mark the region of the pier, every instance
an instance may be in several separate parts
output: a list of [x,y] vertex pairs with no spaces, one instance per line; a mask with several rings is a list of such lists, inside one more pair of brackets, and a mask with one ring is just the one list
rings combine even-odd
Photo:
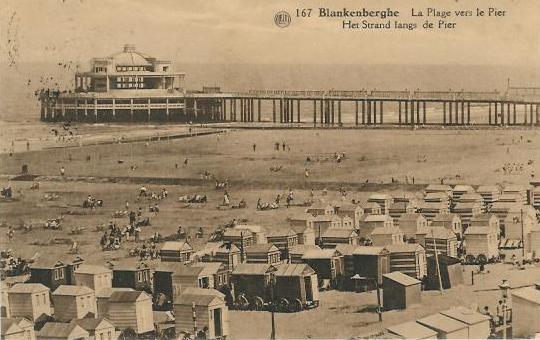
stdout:
[[215,87],[198,92],[180,92],[163,95],[157,93],[129,99],[115,98],[110,92],[89,94],[83,93],[59,94],[42,98],[41,118],[45,121],[120,122],[184,122],[203,123],[236,122],[244,123],[267,122],[278,124],[308,124],[318,127],[345,126],[406,126],[425,125],[458,126],[478,125],[487,126],[540,126],[540,88],[510,88],[504,93],[497,92],[437,91],[385,91],[381,90],[341,91],[310,91],[256,90],[244,92],[221,92]]

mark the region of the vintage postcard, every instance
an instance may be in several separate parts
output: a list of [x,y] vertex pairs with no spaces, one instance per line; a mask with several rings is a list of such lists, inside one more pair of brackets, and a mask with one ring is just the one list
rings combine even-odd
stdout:
[[540,1],[532,0],[303,0],[299,1],[225,0],[1,0],[0,13],[0,338],[29,340],[206,339],[445,339],[540,338]]

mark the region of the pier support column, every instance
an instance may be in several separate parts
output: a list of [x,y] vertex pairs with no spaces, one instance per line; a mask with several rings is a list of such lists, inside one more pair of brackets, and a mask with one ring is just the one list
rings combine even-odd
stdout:
[[258,99],[257,105],[258,121],[259,122],[261,122],[261,99]]
[[501,117],[500,121],[501,125],[504,125],[505,123],[505,116],[504,118],[505,112],[505,108],[504,103],[501,102],[500,105],[501,103]]
[[301,123],[301,114],[300,112],[301,108],[300,99],[298,99],[297,102],[297,123]]
[[282,123],[283,123],[283,115],[284,111],[283,104],[284,99],[282,97],[279,102],[279,122]]
[[338,102],[338,125],[341,126],[342,124],[342,120],[341,105],[342,103],[340,99]]
[[465,102],[462,101],[461,104],[461,125],[465,125]]
[[359,108],[359,104],[357,100],[355,100],[355,126],[358,126],[358,118]]
[[513,125],[516,125],[517,121],[516,112],[516,105],[517,104],[513,103]]
[[459,103],[460,102],[456,101],[454,106],[455,108],[455,113],[454,111],[455,115],[454,117],[455,119],[455,124],[458,125],[459,125]]
[[540,109],[540,104],[536,104],[536,108],[535,111],[536,109],[535,115],[536,113],[536,124],[537,126],[540,125],[540,112],[539,107]]
[[402,124],[402,102],[400,101],[398,101],[398,123],[400,127]]
[[372,101],[372,122],[375,126],[377,123],[377,101]]
[[467,125],[470,125],[471,123],[471,113],[470,111],[471,107],[471,103],[469,102],[467,102]]
[[419,125],[420,125],[420,101],[417,101],[416,106],[416,124]]
[[409,121],[408,115],[409,107],[409,102],[408,100],[404,102],[405,104],[405,124],[408,125]]
[[523,123],[524,125],[528,125],[528,109],[527,104],[525,104],[523,105],[524,111],[524,119]]
[[498,125],[499,121],[498,110],[498,104],[496,101],[494,104],[494,124],[497,125]]
[[530,104],[530,118],[529,125],[531,125],[532,127],[533,123],[533,104]]
[[446,102],[443,102],[443,126],[447,125],[446,124]]
[[273,123],[276,123],[276,100],[274,99],[272,99],[272,119]]
[[489,121],[488,119],[488,125],[492,125],[492,104],[490,101],[489,106],[488,117]]
[[361,112],[362,114],[362,119],[361,121],[362,125],[365,125],[366,121],[366,116],[365,118],[366,112],[366,101],[364,100],[362,100]]
[[426,102],[424,101],[422,102],[423,110],[423,123],[425,126],[426,122]]
[[335,102],[333,99],[331,102],[331,121],[332,127],[335,123]]
[[369,99],[367,102],[367,124],[370,125],[371,125],[372,121],[371,116],[371,102]]
[[415,116],[416,112],[414,111],[416,111],[415,106],[415,101],[411,101],[411,110],[410,119],[411,117],[410,121],[411,125],[414,125],[415,123]]
[[147,122],[149,122],[151,117],[151,100],[152,99],[148,98],[147,103]]
[[453,123],[453,102],[448,102],[448,109],[449,107],[448,116],[448,121],[449,125],[452,125]]
[[313,100],[313,125],[316,126],[317,124],[317,101],[315,100]]
[[320,125],[324,125],[324,104],[323,100],[320,100]]
[[384,111],[383,106],[383,101],[380,101],[380,120],[379,118],[380,124],[383,124],[384,122],[383,116],[384,112],[383,109]]

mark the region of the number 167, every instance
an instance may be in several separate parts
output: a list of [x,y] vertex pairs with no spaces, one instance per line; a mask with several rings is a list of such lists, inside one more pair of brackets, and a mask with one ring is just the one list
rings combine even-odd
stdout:
[[312,9],[311,8],[303,9],[298,9],[297,7],[296,12],[296,16],[299,17],[310,17]]

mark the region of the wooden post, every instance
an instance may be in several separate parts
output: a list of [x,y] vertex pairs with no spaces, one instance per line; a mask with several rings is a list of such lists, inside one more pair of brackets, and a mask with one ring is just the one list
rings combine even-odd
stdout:
[[370,125],[371,125],[371,102],[369,99],[367,102],[367,124]]
[[467,125],[470,125],[471,121],[471,111],[470,113],[471,103],[469,102],[467,102]]
[[316,126],[317,124],[317,101],[315,100],[313,100],[313,125]]
[[320,125],[323,125],[324,123],[324,108],[325,102],[324,104],[323,100],[320,100]]
[[459,125],[459,103],[457,100],[455,103],[455,124],[458,125]]
[[273,109],[272,113],[272,117],[273,123],[276,123],[276,103],[275,99],[272,99],[272,109]]
[[516,116],[516,103],[513,103],[513,125],[516,125],[517,121]]
[[411,116],[410,114],[411,121],[410,119],[411,125],[413,125],[415,124],[415,116],[416,112],[414,111],[416,111],[415,106],[415,101],[413,101],[415,100],[411,101]]
[[417,101],[416,107],[417,105],[416,116],[416,124],[419,125],[420,123],[420,101]]
[[446,124],[446,102],[443,102],[443,126],[447,125]]
[[284,102],[283,104],[284,99],[282,97],[279,102],[280,121],[280,123],[283,123],[283,116],[284,110],[283,106]]
[[338,125],[341,126],[342,124],[341,106],[341,100],[339,100],[338,103]]
[[528,119],[527,104],[524,104],[524,125],[528,125]]
[[300,99],[298,99],[297,102],[297,123],[300,123],[301,121],[300,106]]
[[372,106],[372,122],[373,124],[377,124],[377,101],[373,101],[371,102]]
[[497,102],[494,102],[494,121],[495,125],[498,125],[498,106]]
[[400,101],[398,101],[398,123],[400,127],[402,123],[402,102]]
[[425,101],[421,102],[424,104],[422,104],[423,108],[423,123],[425,126],[426,122],[426,103]]
[[452,113],[453,107],[453,102],[449,101],[451,102],[448,102],[449,109],[448,116],[449,125],[452,125],[453,121],[453,111]]
[[362,100],[362,109],[361,107],[362,113],[362,121],[361,121],[363,125],[365,125],[366,119],[365,120],[366,116],[365,118],[366,110],[366,101],[364,100]]
[[383,101],[380,101],[380,124],[383,124],[384,123],[383,114],[384,113],[383,110]]
[[335,121],[335,102],[333,99],[331,102],[331,124],[334,125]]
[[[358,126],[358,115],[359,107],[358,100],[355,100],[355,126]],[[532,105],[531,107],[531,113],[532,111]],[[532,116],[532,113],[531,114]]]
[[465,125],[465,103],[463,100],[461,103],[461,125]]
[[258,115],[258,122],[261,122],[261,99],[258,99],[258,107],[257,111]]
[[504,110],[505,112],[504,107],[504,103],[501,102],[501,117],[500,121],[501,125],[504,125],[505,123]]
[[408,125],[409,120],[408,116],[409,106],[409,101],[407,101],[409,100],[405,101],[405,124]]
[[491,125],[492,123],[492,104],[490,101],[489,105],[489,109],[488,114],[489,119],[488,124]]

